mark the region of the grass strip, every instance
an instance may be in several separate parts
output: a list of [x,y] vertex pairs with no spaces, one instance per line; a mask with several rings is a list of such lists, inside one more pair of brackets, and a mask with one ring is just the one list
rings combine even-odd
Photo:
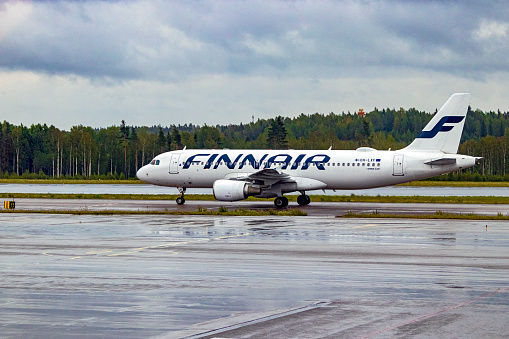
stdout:
[[[130,179],[119,180],[115,179],[97,180],[89,179],[0,179],[0,184],[119,184],[117,185],[126,184],[134,184],[149,185],[135,178]],[[431,186],[448,187],[509,187],[509,182],[488,182],[466,181],[415,181],[409,183],[396,185],[398,186],[433,187]]]
[[426,187],[485,187],[509,187],[509,182],[488,182],[466,181],[415,181],[410,183],[400,184],[396,186],[405,186]]
[[380,214],[375,212],[373,213],[361,213],[361,214],[349,212],[345,214],[335,216],[338,218],[385,218],[408,219],[449,219],[472,220],[509,220],[509,215],[503,215],[501,212],[496,215],[487,215],[469,214],[449,213],[438,211],[434,214]]
[[[322,195],[318,196],[311,196],[312,201],[327,202],[348,202],[371,203],[420,203],[451,204],[509,204],[509,197],[479,196],[378,196],[358,196],[354,195],[346,196],[331,196]],[[291,196],[285,196],[289,198]]]
[[[321,195],[311,195],[312,202],[345,202],[388,203],[438,203],[475,204],[509,204],[509,197],[477,196],[462,197],[450,196],[361,196],[353,195],[343,196]],[[180,195],[165,195],[131,194],[62,194],[30,193],[0,193],[0,199],[55,199],[95,199],[118,200],[174,200]],[[186,194],[185,197],[187,201],[215,201],[214,195],[205,194]],[[295,202],[299,195],[285,195],[290,201]],[[247,201],[269,201],[266,199],[261,199],[250,197]]]
[[307,213],[302,211],[299,209],[291,209],[277,210],[273,209],[261,210],[237,209],[233,210],[228,210],[222,206],[217,210],[210,210],[200,207],[194,211],[135,211],[113,210],[30,210],[0,210],[0,213],[10,213],[49,214],[72,215],[199,215],[222,216],[307,216]]
[[95,179],[0,179],[0,184],[142,184],[147,185],[147,184],[137,179],[129,179],[123,180],[109,179],[103,180]]
[[[176,194],[124,194],[89,194],[45,193],[0,193],[0,199],[4,198],[7,199],[23,198],[36,199],[96,199],[119,200],[174,200],[180,195]],[[202,200],[206,201],[215,199],[213,195],[191,194],[186,194],[185,196],[186,200]]]

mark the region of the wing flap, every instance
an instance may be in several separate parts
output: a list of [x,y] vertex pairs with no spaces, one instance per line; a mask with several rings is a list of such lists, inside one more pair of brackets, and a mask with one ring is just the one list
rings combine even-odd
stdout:
[[263,181],[264,185],[272,185],[276,183],[295,183],[295,180],[288,174],[281,171],[277,169],[263,169],[248,176],[248,179],[255,181]]

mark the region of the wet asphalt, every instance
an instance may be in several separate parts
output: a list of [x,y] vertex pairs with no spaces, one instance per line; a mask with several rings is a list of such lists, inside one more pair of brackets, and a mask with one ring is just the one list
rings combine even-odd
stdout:
[[154,337],[163,338],[255,338],[266,337],[289,338],[431,338],[502,338],[509,337],[509,226],[507,222],[482,221],[345,219],[332,217],[334,213],[303,217],[126,216],[83,216],[16,214],[0,214],[0,325],[3,338],[37,337],[126,338]]

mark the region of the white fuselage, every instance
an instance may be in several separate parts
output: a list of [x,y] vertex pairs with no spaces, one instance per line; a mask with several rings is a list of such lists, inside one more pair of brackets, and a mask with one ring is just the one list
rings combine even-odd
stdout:
[[[272,168],[285,173],[295,180],[290,184],[281,183],[282,193],[320,189],[362,189],[386,186],[427,178],[474,166],[476,162],[476,157],[454,154],[446,154],[439,152],[410,151],[406,150],[392,151],[379,151],[368,148],[361,148],[357,150],[203,150],[186,150],[167,152],[159,155],[150,163],[139,170],[137,176],[145,182],[162,186],[192,188],[211,188],[215,181],[223,179],[239,179],[267,168]],[[439,160],[445,158],[449,161],[441,164]]]
[[185,200],[183,194],[186,188],[213,188],[215,199],[223,201],[236,201],[245,199],[250,196],[265,198],[275,197],[275,205],[279,208],[287,206],[289,201],[282,194],[298,191],[301,193],[296,202],[301,205],[307,205],[311,201],[305,192],[310,190],[327,189],[363,189],[387,186],[431,177],[474,166],[479,158],[457,154],[470,97],[470,93],[454,93],[427,124],[419,136],[409,145],[403,149],[395,151],[379,151],[366,147],[350,150],[188,150],[168,152],[159,155],[138,171],[137,175],[139,179],[152,184],[179,188],[182,197],[177,198],[177,204],[183,204]]

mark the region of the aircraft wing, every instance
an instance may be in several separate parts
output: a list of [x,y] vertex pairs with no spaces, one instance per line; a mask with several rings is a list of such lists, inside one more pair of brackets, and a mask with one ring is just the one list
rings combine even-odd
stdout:
[[224,179],[250,182],[255,185],[263,186],[267,192],[273,192],[271,187],[276,186],[276,194],[278,189],[280,189],[281,185],[288,184],[295,184],[294,186],[290,186],[291,190],[285,192],[296,191],[303,191],[321,189],[326,189],[328,185],[318,180],[304,177],[294,177],[282,171],[280,167],[276,168],[271,168],[263,169],[253,173],[234,173],[227,175]]
[[250,181],[255,184],[261,185],[265,185],[269,186],[278,183],[295,183],[296,180],[286,173],[282,172],[280,168],[266,168],[253,173],[232,173],[225,176],[225,179],[243,181]]
[[254,182],[258,182],[262,181],[264,185],[272,185],[276,183],[293,183],[297,182],[288,174],[283,172],[278,168],[274,169],[268,168],[269,169],[264,169],[249,175],[247,177],[248,180],[252,180]]

